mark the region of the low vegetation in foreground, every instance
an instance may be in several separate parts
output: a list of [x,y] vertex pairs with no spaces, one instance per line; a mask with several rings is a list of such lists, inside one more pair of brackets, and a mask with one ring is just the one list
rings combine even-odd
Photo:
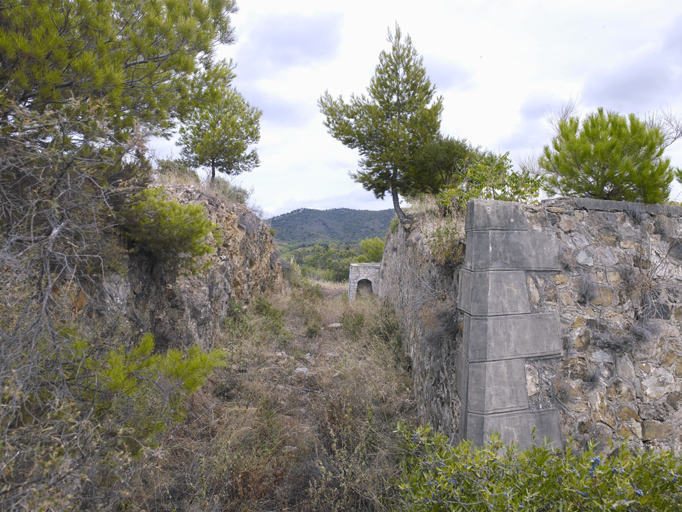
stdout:
[[573,453],[568,442],[564,453],[543,445],[522,452],[501,442],[499,436],[493,435],[484,447],[474,447],[467,440],[453,447],[443,435],[433,432],[428,426],[415,431],[405,427],[400,427],[406,456],[401,486],[404,510],[433,512],[454,510],[469,511],[679,511],[682,500],[682,465],[671,452],[656,453],[652,451],[632,454],[624,444],[618,448],[611,446],[600,452],[593,445],[581,453]]

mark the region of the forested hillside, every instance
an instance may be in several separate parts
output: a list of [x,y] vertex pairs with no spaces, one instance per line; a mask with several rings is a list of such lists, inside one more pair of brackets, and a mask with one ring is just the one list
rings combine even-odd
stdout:
[[356,243],[364,239],[378,237],[383,238],[388,230],[391,220],[395,215],[393,209],[376,211],[364,210],[356,210],[344,208],[325,210],[319,210],[303,208],[272,218],[271,225],[276,231],[275,237],[278,242],[288,244],[301,244],[306,245],[316,242],[327,242]]

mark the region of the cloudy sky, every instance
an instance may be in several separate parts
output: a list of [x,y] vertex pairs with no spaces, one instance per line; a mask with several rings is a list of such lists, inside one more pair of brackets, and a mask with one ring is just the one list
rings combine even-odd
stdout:
[[[387,32],[397,22],[423,57],[427,73],[444,99],[441,133],[461,138],[491,150],[510,153],[514,161],[540,151],[552,138],[545,116],[570,98],[578,98],[585,114],[599,107],[639,115],[665,107],[682,116],[682,1],[588,0],[501,0],[497,1],[457,0],[347,0],[340,2],[301,0],[238,0],[239,11],[233,18],[237,37],[236,44],[220,49],[219,55],[237,62],[235,86],[251,104],[262,108],[260,154],[261,166],[237,179],[243,186],[254,189],[252,200],[270,217],[302,207],[324,209],[344,207],[360,209],[391,209],[390,200],[378,201],[347,175],[357,168],[358,152],[346,148],[327,133],[316,102],[327,89],[334,97],[365,93],[382,50],[388,50]],[[172,142],[154,141],[152,147],[160,157],[180,153]],[[674,165],[682,167],[682,140],[667,148]],[[682,187],[675,187],[672,199],[682,200]]]

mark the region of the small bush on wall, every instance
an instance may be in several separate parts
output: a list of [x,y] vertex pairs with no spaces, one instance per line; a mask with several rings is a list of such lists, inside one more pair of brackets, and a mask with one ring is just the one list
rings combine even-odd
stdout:
[[182,267],[194,271],[198,270],[197,258],[213,252],[214,247],[222,243],[222,235],[218,226],[212,223],[207,217],[205,209],[202,205],[192,204],[183,205],[176,200],[167,200],[162,187],[146,189],[134,196],[122,212],[122,230],[138,250],[148,253],[157,260],[172,266]]

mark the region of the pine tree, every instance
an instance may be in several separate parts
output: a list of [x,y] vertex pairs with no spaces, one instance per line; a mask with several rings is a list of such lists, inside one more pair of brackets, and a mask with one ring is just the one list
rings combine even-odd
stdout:
[[132,131],[137,122],[159,133],[168,133],[174,118],[183,107],[187,97],[187,81],[197,69],[198,57],[208,59],[213,55],[216,42],[229,43],[234,39],[229,16],[236,11],[234,0],[152,0],[134,2],[122,0],[4,0],[0,9],[0,117],[6,118],[15,106],[39,112],[65,108],[68,98],[98,100],[108,106],[117,131]]
[[222,63],[217,66],[210,67],[193,81],[190,90],[194,99],[181,118],[183,124],[180,128],[180,138],[178,144],[183,147],[182,154],[191,167],[208,167],[211,171],[211,182],[215,181],[216,170],[232,176],[251,170],[259,165],[259,159],[255,149],[250,149],[251,145],[258,143],[260,136],[260,124],[261,110],[251,106],[230,84],[233,77],[231,66]]
[[434,139],[438,134],[443,106],[441,96],[433,101],[436,88],[427,77],[422,58],[413,47],[409,35],[403,39],[400,28],[396,23],[395,34],[389,34],[388,40],[392,50],[381,52],[378,65],[367,89],[368,96],[351,95],[349,104],[340,97],[336,100],[327,92],[317,101],[321,111],[326,117],[325,125],[331,135],[347,146],[360,152],[359,170],[350,176],[366,189],[373,192],[377,198],[384,198],[387,192],[391,194],[394,208],[402,223],[407,219],[399,204],[399,195],[409,195],[419,190],[421,180],[417,179],[412,161],[421,146]]
[[557,132],[551,146],[546,146],[538,164],[548,177],[546,189],[550,194],[570,195],[600,199],[654,203],[664,203],[668,198],[675,171],[671,166],[670,159],[663,156],[665,147],[664,135],[657,126],[648,126],[633,114],[626,117],[613,112],[605,112],[601,107],[597,112],[589,115],[581,122],[576,116],[558,121]]

